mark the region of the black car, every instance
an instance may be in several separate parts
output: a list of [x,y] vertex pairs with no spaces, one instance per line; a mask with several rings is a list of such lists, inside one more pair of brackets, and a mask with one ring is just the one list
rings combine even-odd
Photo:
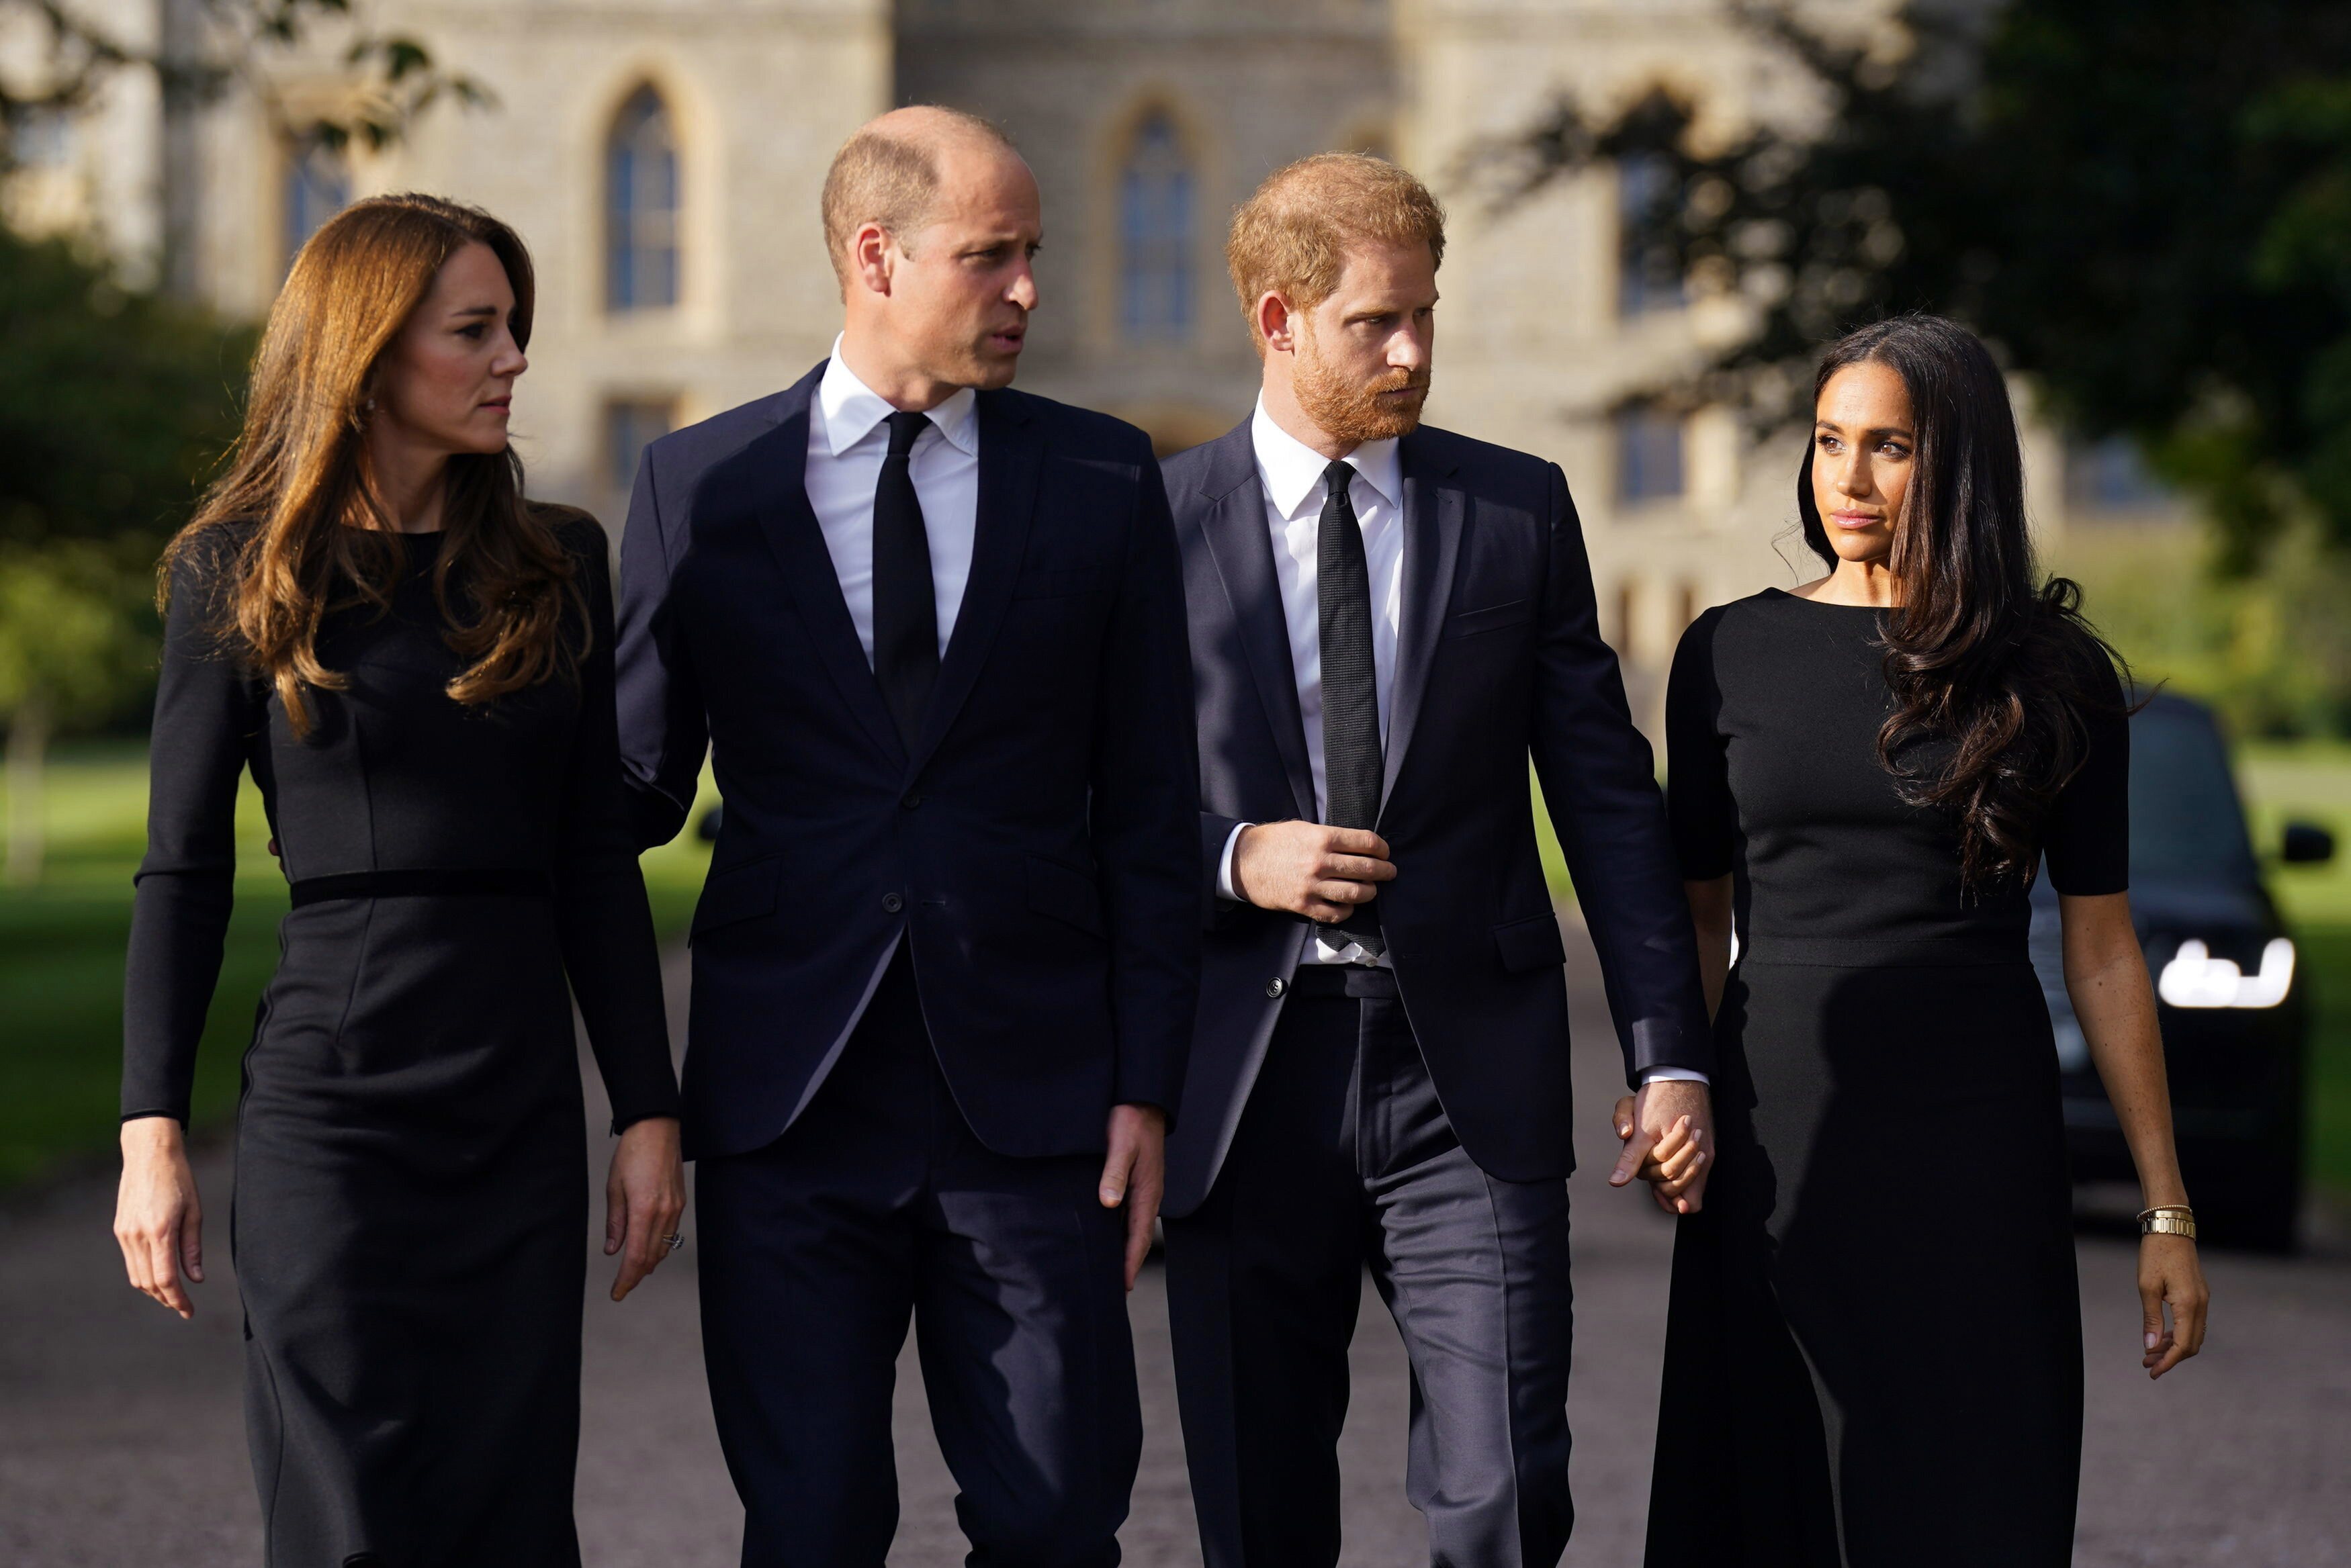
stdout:
[[[2204,1240],[2221,1245],[2284,1251],[2293,1246],[2302,1188],[2306,986],[2296,970],[2295,947],[2262,881],[2222,736],[2208,709],[2167,693],[2155,698],[2132,719],[2130,894],[2136,925],[2156,987],[2179,1154]],[[2054,1024],[2070,1157],[2078,1181],[2135,1179],[2129,1156],[2064,987],[2056,896],[2044,875],[2035,883],[2031,949]],[[2335,847],[2326,830],[2296,823],[2286,829],[2280,859],[2289,863],[2324,862]]]

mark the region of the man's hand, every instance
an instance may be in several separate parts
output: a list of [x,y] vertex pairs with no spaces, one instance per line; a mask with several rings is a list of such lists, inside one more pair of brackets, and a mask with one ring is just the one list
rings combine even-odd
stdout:
[[1120,1104],[1112,1109],[1107,1136],[1108,1150],[1097,1196],[1104,1209],[1126,1209],[1125,1288],[1131,1293],[1149,1251],[1165,1187],[1165,1113],[1156,1106]]
[[1251,826],[1242,829],[1234,851],[1233,888],[1245,900],[1264,909],[1302,915],[1327,925],[1346,919],[1356,907],[1375,898],[1378,884],[1395,877],[1387,843],[1374,833],[1296,820]]
[[1701,1210],[1705,1182],[1712,1163],[1713,1142],[1708,1086],[1694,1080],[1667,1080],[1646,1083],[1635,1096],[1620,1099],[1615,1109],[1614,1130],[1626,1146],[1608,1182],[1622,1188],[1636,1176],[1653,1184],[1653,1195],[1661,1209],[1671,1214],[1690,1214]]

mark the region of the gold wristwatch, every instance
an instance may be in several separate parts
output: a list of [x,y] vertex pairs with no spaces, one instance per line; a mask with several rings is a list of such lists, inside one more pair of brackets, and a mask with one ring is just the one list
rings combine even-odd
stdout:
[[2198,1231],[2192,1209],[2181,1206],[2158,1206],[2141,1211],[2137,1217],[2141,1234],[2179,1235],[2193,1241],[2197,1238]]

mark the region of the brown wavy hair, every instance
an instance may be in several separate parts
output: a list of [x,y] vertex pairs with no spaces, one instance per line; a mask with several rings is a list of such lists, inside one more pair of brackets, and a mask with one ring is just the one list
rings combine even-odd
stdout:
[[[1896,703],[1876,738],[1877,755],[1911,805],[1943,809],[1958,820],[1963,888],[1972,894],[1998,883],[2028,887],[2038,871],[2042,833],[2054,799],[2087,760],[2089,713],[2116,707],[2119,658],[2080,614],[2081,588],[2066,577],[2041,578],[2028,533],[2020,439],[2005,381],[1989,350],[1967,329],[1940,317],[1916,314],[1855,330],[1827,349],[1815,378],[1814,402],[1836,371],[1863,361],[1886,365],[1903,379],[1912,404],[1916,457],[1888,565],[1902,601],[1883,618],[1884,670]],[[1811,442],[1796,486],[1805,543],[1834,569],[1838,562],[1813,497]]]
[[[486,244],[502,263],[517,304],[511,327],[517,345],[528,346],[535,298],[533,265],[517,234],[481,209],[413,192],[363,199],[329,219],[301,249],[272,308],[254,362],[242,433],[192,521],[169,544],[159,576],[166,597],[174,565],[231,527],[246,535],[225,555],[233,564],[220,588],[220,635],[254,672],[270,682],[299,739],[314,723],[304,689],[342,690],[348,678],[321,665],[316,646],[328,614],[362,604],[386,614],[406,558],[369,462],[365,436],[381,362],[449,258],[471,244]],[[432,577],[448,646],[467,662],[446,690],[459,702],[476,705],[575,670],[585,650],[562,636],[567,607],[580,599],[572,563],[550,524],[523,502],[523,467],[511,447],[494,454],[455,454],[447,460],[444,504],[445,540]]]

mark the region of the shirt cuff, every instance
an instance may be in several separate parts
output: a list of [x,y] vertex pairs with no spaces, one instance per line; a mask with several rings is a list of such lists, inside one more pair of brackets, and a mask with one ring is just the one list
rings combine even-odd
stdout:
[[1683,1081],[1707,1085],[1710,1082],[1706,1074],[1693,1069],[1672,1066],[1656,1066],[1644,1071],[1640,1077],[1640,1086],[1645,1087],[1655,1081]]
[[1256,824],[1244,822],[1237,824],[1228,836],[1221,854],[1217,873],[1216,889],[1219,898],[1238,903],[1245,901],[1238,890],[1234,879],[1234,868],[1238,842],[1242,832]]

